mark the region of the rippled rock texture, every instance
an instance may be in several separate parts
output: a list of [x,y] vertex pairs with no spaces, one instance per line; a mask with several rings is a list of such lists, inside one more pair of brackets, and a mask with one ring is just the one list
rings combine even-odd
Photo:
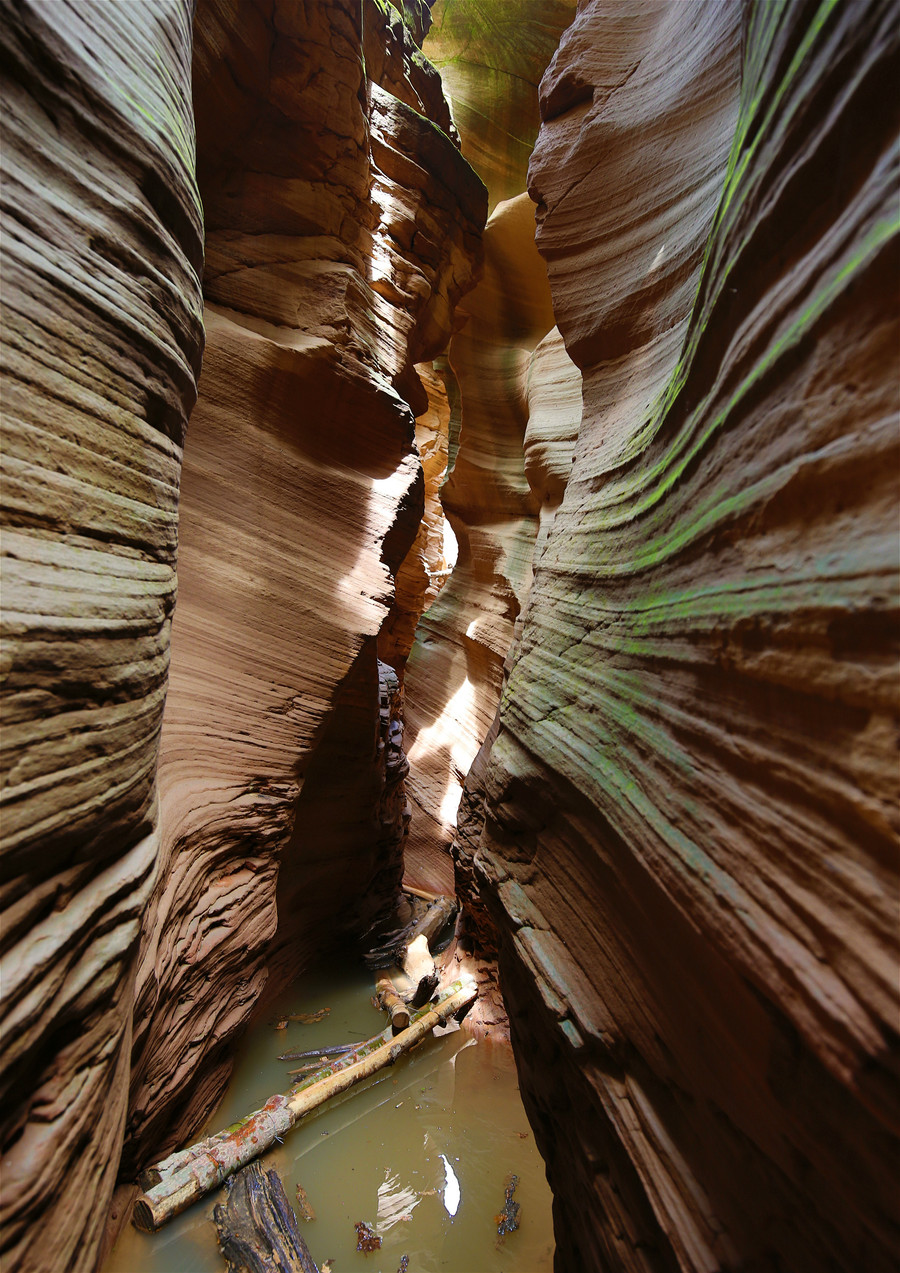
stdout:
[[251,1008],[267,976],[267,952],[275,939],[280,967],[297,970],[324,944],[364,927],[399,884],[400,863],[379,824],[377,637],[393,601],[393,577],[417,532],[423,508],[422,470],[415,447],[415,415],[428,411],[428,398],[413,365],[439,355],[449,336],[456,302],[474,279],[486,202],[484,188],[457,150],[438,77],[419,53],[412,28],[428,9],[409,4],[405,15],[378,3],[251,5],[239,0],[201,0],[195,23],[194,86],[200,181],[206,220],[206,355],[185,458],[180,523],[179,596],[159,773],[163,831],[162,870],[146,926],[139,973],[127,1164],[197,1120],[228,1070],[228,1042]]
[[441,493],[442,503],[458,541],[458,562],[449,581],[419,625],[405,676],[406,714],[411,771],[408,785],[413,803],[408,870],[413,881],[438,890],[452,885],[452,866],[447,853],[453,837],[463,780],[488,730],[499,701],[505,657],[512,641],[515,622],[531,582],[531,559],[538,521],[539,502],[526,481],[523,448],[528,415],[528,370],[532,349],[553,323],[546,273],[533,242],[533,205],[525,194],[498,206],[485,231],[485,267],[482,281],[460,305],[469,320],[451,342],[449,358],[461,401],[461,426],[452,469]]
[[[187,1133],[215,1100],[228,1070],[227,1047],[265,985],[268,961],[281,972],[301,967],[320,943],[362,930],[399,884],[398,843],[408,820],[397,718],[399,688],[376,660],[376,638],[393,602],[395,573],[418,531],[424,494],[414,424],[430,403],[415,369],[445,348],[457,300],[474,282],[487,203],[485,190],[460,154],[439,78],[418,50],[429,14],[421,0],[314,3],[199,0],[193,32],[193,85],[199,160],[194,174],[190,5],[4,4],[4,625],[4,789],[3,1145],[4,1268],[92,1268],[124,1137],[123,1172]],[[184,431],[197,392],[203,316],[207,339],[198,405]],[[172,627],[178,543],[178,609]]]
[[200,282],[202,237],[190,99],[190,5],[6,4],[0,5],[3,127],[3,863],[2,978],[2,1265],[6,1269],[90,1269],[116,1174],[128,1093],[132,976],[140,924],[152,887],[160,841],[155,775],[174,604],[179,477],[186,420],[195,400],[202,342]]
[[584,376],[584,414],[564,495],[539,560],[489,759],[480,772],[483,828],[474,865],[501,933],[501,970],[526,1098],[554,1188],[559,1269],[674,1270],[885,1270],[900,1259],[894,1189],[897,1173],[897,461],[896,14],[887,3],[800,5],[593,1],[583,4],[542,84],[543,125],[530,172],[559,331]]
[[[488,186],[493,210],[485,236],[485,268],[482,280],[460,308],[468,320],[449,347],[453,408],[450,426],[450,471],[440,497],[458,542],[458,563],[441,596],[419,625],[406,673],[405,696],[411,766],[409,785],[413,808],[407,859],[407,881],[439,892],[453,889],[453,866],[450,858],[463,782],[495,716],[503,683],[504,661],[530,587],[536,537],[550,503],[541,478],[529,485],[526,432],[544,427],[529,423],[532,410],[567,418],[570,435],[580,418],[579,375],[560,345],[560,364],[543,391],[532,371],[532,354],[555,325],[545,267],[534,246],[534,206],[526,194],[527,163],[538,125],[538,84],[564,27],[575,14],[574,0],[516,0],[501,5],[475,0],[437,0],[425,48],[442,72],[460,133],[462,148]],[[574,399],[566,392],[550,405],[561,385],[551,379],[571,377]]]
[[420,618],[436,599],[450,574],[445,542],[445,520],[440,493],[448,469],[451,410],[446,385],[447,370],[441,367],[445,360],[441,359],[432,364],[419,364],[416,369],[428,396],[428,408],[416,418],[415,439],[423,471],[424,509],[416,538],[396,573],[394,604],[378,635],[378,655],[392,667],[402,671],[411,650]]

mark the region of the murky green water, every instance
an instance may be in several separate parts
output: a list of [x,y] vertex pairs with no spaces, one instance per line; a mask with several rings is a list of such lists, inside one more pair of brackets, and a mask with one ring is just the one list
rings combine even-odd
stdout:
[[[551,1194],[520,1100],[514,1063],[507,1046],[472,1039],[464,1029],[431,1037],[411,1054],[305,1119],[262,1162],[280,1172],[291,1204],[301,1185],[317,1218],[300,1225],[317,1264],[332,1258],[334,1273],[395,1273],[404,1254],[409,1256],[409,1273],[549,1273],[552,1267]],[[280,1052],[368,1037],[384,1028],[384,1016],[370,1005],[371,977],[362,969],[314,972],[273,1004],[267,1018],[248,1033],[239,1049],[233,1081],[206,1131],[216,1131],[261,1105],[272,1093],[288,1090],[287,1065],[275,1059]],[[102,1273],[221,1273],[225,1266],[217,1246],[211,1212],[224,1193],[221,1189],[151,1236],[127,1226]],[[504,1203],[504,1183],[511,1172],[520,1178],[514,1198],[521,1204],[520,1228],[498,1242],[495,1217]],[[292,1023],[279,1032],[269,1023],[280,1013],[311,1013],[325,1006],[332,1012],[314,1026]],[[356,1250],[355,1221],[370,1222],[384,1241],[380,1250],[367,1255]]]

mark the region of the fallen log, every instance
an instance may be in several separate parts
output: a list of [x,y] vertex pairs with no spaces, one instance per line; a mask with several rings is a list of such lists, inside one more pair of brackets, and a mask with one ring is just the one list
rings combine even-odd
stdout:
[[400,967],[409,980],[410,987],[405,996],[408,1003],[417,1008],[422,1006],[433,996],[439,981],[439,975],[425,935],[420,935],[410,942],[401,958]]
[[135,1227],[149,1232],[157,1229],[266,1150],[294,1126],[305,1114],[390,1064],[440,1024],[466,1009],[478,994],[474,983],[454,982],[436,1003],[415,1013],[408,1028],[394,1037],[390,1026],[355,1050],[302,1080],[287,1094],[272,1095],[262,1108],[218,1134],[174,1154],[141,1174],[140,1183],[145,1192],[136,1199],[132,1219]]
[[410,1014],[407,1005],[397,992],[396,988],[389,974],[385,971],[377,976],[375,986],[376,998],[380,1006],[388,1015],[394,1035],[398,1033],[409,1026]]
[[423,934],[430,943],[457,911],[458,905],[455,898],[447,896],[441,896],[434,900],[420,920],[414,926],[411,931],[409,941],[411,942]]
[[438,975],[430,948],[430,943],[440,930],[446,925],[457,909],[456,900],[450,897],[440,897],[430,905],[423,917],[413,926],[404,951],[399,961],[399,966],[409,979],[412,989],[406,999],[416,1008],[428,1001],[438,984]]
[[324,1046],[320,1048],[303,1051],[290,1051],[279,1055],[277,1059],[281,1061],[303,1060],[329,1056],[343,1056],[353,1051],[359,1046],[357,1042],[350,1042],[343,1044]]
[[230,1273],[318,1273],[318,1269],[300,1232],[295,1214],[286,1196],[278,1173],[274,1169],[264,1173],[260,1164],[255,1162],[241,1169],[229,1182],[226,1201],[214,1208],[213,1215],[220,1247]]
[[402,886],[402,892],[408,895],[430,903],[438,901],[441,895],[412,887],[404,884]]

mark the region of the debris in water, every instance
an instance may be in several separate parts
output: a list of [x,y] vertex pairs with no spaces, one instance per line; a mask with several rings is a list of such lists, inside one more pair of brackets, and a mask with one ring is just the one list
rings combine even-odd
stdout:
[[404,1254],[401,1258],[400,1264],[398,1268],[398,1273],[407,1273],[409,1265],[409,1258],[408,1254]]
[[380,1236],[376,1235],[372,1227],[364,1222],[355,1222],[355,1226],[358,1238],[356,1250],[369,1253],[380,1248],[382,1244],[382,1240]]
[[518,1183],[517,1175],[511,1174],[505,1183],[505,1203],[501,1213],[495,1217],[498,1226],[497,1231],[501,1238],[519,1227],[519,1220],[520,1204],[512,1199]]
[[214,1207],[213,1214],[220,1248],[229,1269],[262,1268],[264,1256],[266,1268],[284,1270],[289,1269],[304,1273],[315,1273],[316,1266],[297,1225],[296,1218],[285,1194],[281,1179],[275,1169],[265,1172],[257,1160],[245,1166],[228,1180],[225,1193],[225,1202]]
[[302,1076],[307,1075],[319,1070],[326,1068],[325,1062],[321,1058],[315,1061],[306,1063],[299,1067],[289,1070],[288,1074],[294,1076]]
[[312,1013],[303,1013],[288,1015],[287,1020],[292,1022],[304,1024],[316,1024],[323,1020],[326,1016],[330,1014],[331,1009],[327,1007],[318,1010]]
[[296,1192],[298,1211],[302,1219],[306,1221],[312,1221],[316,1219],[315,1213],[308,1200],[306,1192],[302,1186],[298,1185]]
[[333,1273],[335,1260],[331,1257],[324,1262],[321,1267],[320,1273]]
[[344,1044],[334,1045],[303,1051],[290,1051],[278,1056],[278,1060],[282,1061],[305,1060],[319,1057],[342,1056],[356,1049],[360,1045],[352,1041]]
[[288,1017],[281,1017],[272,1022],[274,1029],[277,1031],[286,1030],[288,1023]]

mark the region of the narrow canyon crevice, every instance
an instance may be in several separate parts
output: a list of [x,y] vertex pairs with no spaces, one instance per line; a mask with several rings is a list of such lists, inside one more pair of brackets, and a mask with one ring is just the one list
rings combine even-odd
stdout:
[[391,608],[393,578],[419,529],[424,495],[413,422],[428,404],[413,365],[443,351],[457,300],[475,279],[485,198],[482,184],[458,153],[440,85],[398,14],[372,3],[303,8],[202,0],[195,17],[193,84],[200,186],[206,225],[204,365],[184,461],[180,507],[179,597],[159,761],[161,871],[139,957],[127,1165],[136,1164],[163,1135],[180,1140],[208,1107],[211,1086],[227,1071],[229,1045],[274,970],[290,976],[348,931],[356,937],[392,902],[403,869],[398,851],[376,832],[378,765],[374,764],[379,686],[374,644]]
[[401,881],[464,901],[460,946],[481,972],[481,1027],[511,1035],[525,1107],[553,1187],[557,1269],[661,1273],[886,1273],[900,1262],[897,856],[900,616],[898,535],[898,21],[889,0],[780,4],[748,0],[166,0],[162,4],[0,0],[2,104],[2,996],[0,1250],[9,1273],[98,1269],[115,1186],[196,1131],[223,1093],[237,1041],[260,1005],[335,948],[363,946],[391,916]]

